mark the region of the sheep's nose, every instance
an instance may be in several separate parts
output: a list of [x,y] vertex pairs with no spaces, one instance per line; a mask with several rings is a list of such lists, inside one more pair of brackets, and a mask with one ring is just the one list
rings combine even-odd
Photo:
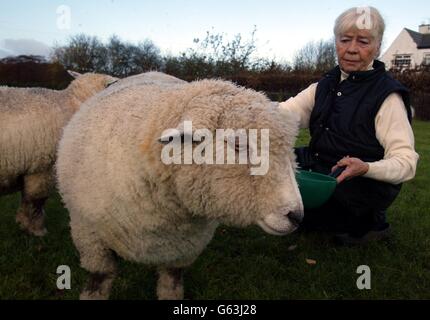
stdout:
[[303,213],[295,211],[293,211],[288,214],[288,218],[295,224],[298,226],[299,225],[300,225],[303,220]]

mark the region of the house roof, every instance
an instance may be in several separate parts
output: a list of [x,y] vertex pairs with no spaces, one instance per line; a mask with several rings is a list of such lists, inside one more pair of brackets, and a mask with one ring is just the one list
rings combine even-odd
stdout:
[[429,49],[430,47],[430,34],[422,34],[418,32],[405,28],[405,29],[409,34],[417,45],[417,49]]

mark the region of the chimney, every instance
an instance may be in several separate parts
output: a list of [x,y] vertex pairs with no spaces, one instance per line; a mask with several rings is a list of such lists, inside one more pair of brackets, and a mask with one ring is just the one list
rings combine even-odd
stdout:
[[430,34],[430,24],[423,24],[419,26],[419,33],[424,34]]

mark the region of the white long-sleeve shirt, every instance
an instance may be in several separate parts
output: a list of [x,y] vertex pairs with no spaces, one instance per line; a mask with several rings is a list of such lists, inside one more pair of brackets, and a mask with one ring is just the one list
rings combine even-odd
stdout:
[[[407,117],[407,112],[404,103],[400,94],[396,93],[391,93],[385,100],[375,118],[376,138],[384,149],[384,158],[379,161],[369,163],[369,171],[363,176],[369,178],[394,184],[398,184],[410,180],[415,176],[417,164],[419,156],[415,151],[414,144],[415,144],[413,131]],[[314,83],[297,95],[278,105],[282,109],[288,109],[294,112],[300,116],[300,128],[309,128],[310,115],[314,107],[317,83]],[[342,71],[341,81],[345,80],[349,75]]]

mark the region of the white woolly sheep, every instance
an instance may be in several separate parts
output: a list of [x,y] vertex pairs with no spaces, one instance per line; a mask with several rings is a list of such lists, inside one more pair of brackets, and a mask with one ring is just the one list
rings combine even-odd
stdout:
[[[80,254],[81,266],[90,272],[90,278],[81,295],[81,299],[108,299],[116,271],[115,255],[131,261],[157,266],[159,274],[157,293],[159,299],[183,299],[182,269],[192,263],[209,243],[219,223],[243,227],[256,223],[269,233],[283,235],[295,230],[303,215],[303,206],[294,174],[296,165],[293,148],[298,129],[298,121],[293,115],[281,114],[264,95],[220,80],[205,80],[189,83],[158,73],[149,73],[120,81],[83,105],[66,127],[59,145],[56,169],[59,189],[71,217],[72,238]],[[168,128],[181,128],[185,120],[191,120],[193,128],[222,129],[270,129],[270,166],[266,175],[250,175],[250,166],[237,163],[228,165],[186,164],[165,165],[161,159],[163,145],[159,140]],[[172,139],[186,139],[180,129]],[[221,150],[225,151],[230,145],[223,142]]]
[[105,75],[88,73],[83,75],[70,72],[76,79],[64,90],[59,91],[42,88],[24,88],[0,87],[0,195],[21,191],[22,196],[21,203],[16,216],[16,220],[23,229],[36,236],[43,236],[46,232],[44,225],[44,213],[43,206],[55,182],[53,167],[56,155],[56,148],[62,133],[62,129],[83,102],[105,88],[118,79]]

